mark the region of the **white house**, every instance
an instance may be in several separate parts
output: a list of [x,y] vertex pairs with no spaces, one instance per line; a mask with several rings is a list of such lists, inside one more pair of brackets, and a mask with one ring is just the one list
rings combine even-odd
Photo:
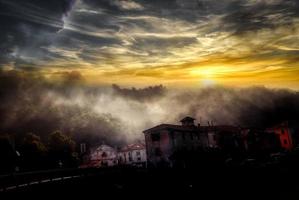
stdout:
[[145,144],[141,143],[134,143],[136,144],[131,144],[124,147],[118,152],[118,163],[121,165],[126,165],[140,167],[145,167],[147,159],[146,156]]
[[112,147],[103,144],[91,150],[90,159],[90,167],[109,167],[114,166],[118,164],[117,154],[117,150]]

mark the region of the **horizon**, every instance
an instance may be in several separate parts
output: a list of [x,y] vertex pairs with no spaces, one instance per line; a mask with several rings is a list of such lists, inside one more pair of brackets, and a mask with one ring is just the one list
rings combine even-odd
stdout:
[[39,74],[53,80],[60,79],[63,74],[75,71],[81,74],[85,79],[86,83],[93,85],[107,85],[115,83],[121,85],[143,87],[149,82],[153,85],[162,84],[168,87],[195,88],[213,85],[222,85],[226,87],[249,87],[253,85],[261,85],[272,88],[287,88],[295,90],[299,89],[298,43],[299,23],[298,11],[299,5],[296,0],[226,0],[221,2],[214,0],[191,0],[187,1],[179,0],[150,1],[142,0],[104,0],[100,1],[84,0],[69,0],[45,2],[39,2],[32,0],[21,2],[14,0],[0,0],[0,21],[4,25],[1,34],[1,48],[0,67],[7,70],[17,70]]

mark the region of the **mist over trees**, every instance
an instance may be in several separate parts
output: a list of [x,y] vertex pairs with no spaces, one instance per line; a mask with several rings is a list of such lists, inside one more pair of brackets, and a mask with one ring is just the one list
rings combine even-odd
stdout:
[[112,88],[116,95],[122,96],[123,97],[132,99],[140,101],[149,101],[154,100],[166,94],[166,89],[165,87],[161,85],[155,86],[150,86],[145,88],[137,89],[134,87],[133,87],[129,89],[125,88],[122,88],[118,85],[113,83]]
[[51,162],[54,163],[53,167],[57,167],[55,164],[58,164],[58,166],[62,167],[62,165],[67,166],[65,167],[77,166],[78,162],[78,155],[75,148],[76,144],[74,140],[68,136],[64,134],[59,131],[54,131],[56,132],[51,133],[49,137],[48,144],[48,150]]
[[[161,85],[142,88],[124,88],[116,84],[110,87],[98,86],[92,86],[85,83],[84,76],[77,72],[60,72],[60,79],[48,79],[35,72],[29,72],[13,70],[8,71],[0,70],[0,135],[7,134],[19,138],[23,138],[25,134],[31,132],[38,135],[42,141],[48,139],[49,135],[57,130],[67,133],[77,142],[88,142],[94,145],[104,142],[113,145],[120,145],[134,141],[143,139],[142,131],[146,129],[161,123],[176,123],[186,115],[194,116],[202,125],[206,125],[208,120],[216,124],[227,124],[244,126],[265,127],[289,119],[298,119],[299,113],[299,92],[283,89],[271,89],[263,87],[239,88],[230,88],[217,86],[185,91],[173,88],[166,88]],[[35,148],[40,148],[38,138],[28,136],[30,141]]]

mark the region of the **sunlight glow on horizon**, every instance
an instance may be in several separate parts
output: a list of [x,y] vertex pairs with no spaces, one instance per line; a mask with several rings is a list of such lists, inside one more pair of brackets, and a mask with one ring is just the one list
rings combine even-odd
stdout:
[[[161,1],[141,1],[135,5],[135,1],[127,0],[119,4],[117,0],[105,1],[78,1],[73,3],[65,13],[61,13],[63,17],[56,13],[44,12],[38,7],[28,4],[5,1],[5,5],[9,8],[11,12],[17,12],[12,16],[2,16],[13,22],[7,27],[14,27],[3,30],[7,47],[4,48],[3,62],[0,67],[5,70],[18,70],[30,73],[41,74],[49,79],[58,80],[63,74],[75,71],[81,74],[86,84],[116,84],[132,86],[141,86],[157,84],[162,84],[171,87],[199,87],[209,85],[220,85],[234,87],[249,87],[255,85],[284,88],[299,89],[299,60],[298,53],[299,17],[296,9],[297,1],[253,1],[249,0],[241,1],[202,1],[199,5],[198,1],[175,1],[168,7]],[[15,27],[14,20],[20,21],[21,26]],[[24,17],[24,22],[18,19]],[[10,32],[16,29],[20,32]]]

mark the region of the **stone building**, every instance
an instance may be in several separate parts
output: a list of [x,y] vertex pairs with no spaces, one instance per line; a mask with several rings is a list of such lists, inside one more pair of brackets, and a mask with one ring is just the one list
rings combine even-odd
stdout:
[[238,146],[237,137],[239,133],[239,128],[232,126],[214,126],[210,123],[209,126],[200,126],[200,124],[196,125],[194,124],[195,119],[190,117],[185,117],[180,121],[182,125],[165,124],[161,124],[152,128],[143,131],[145,138],[148,164],[154,166],[162,165],[163,166],[173,166],[173,155],[177,152],[193,152],[205,149],[218,148],[227,149],[231,148],[233,149]]

